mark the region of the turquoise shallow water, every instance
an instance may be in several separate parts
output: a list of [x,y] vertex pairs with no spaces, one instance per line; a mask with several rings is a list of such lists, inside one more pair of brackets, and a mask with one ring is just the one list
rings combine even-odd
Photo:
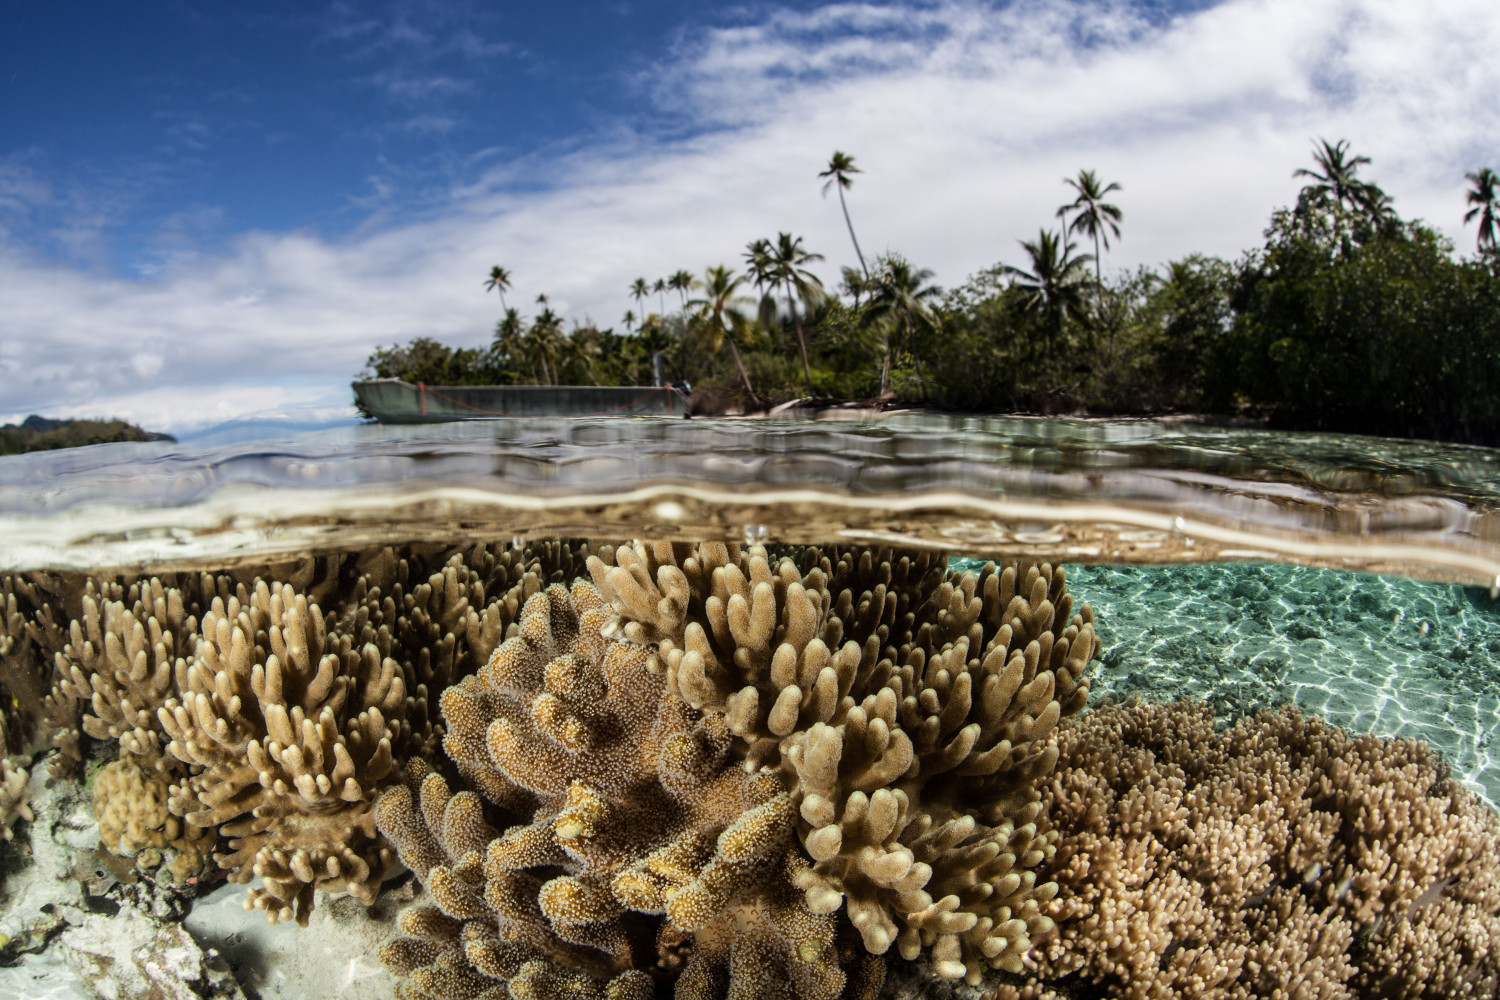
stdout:
[[1494,804],[1500,801],[1500,604],[1483,589],[1385,576],[1281,565],[1219,564],[1175,567],[1115,566],[1069,567],[1069,589],[1095,609],[1103,650],[1092,693],[1164,701],[1187,698],[1209,702],[1224,722],[1265,707],[1292,704],[1353,731],[1426,740],[1445,754],[1459,780]]

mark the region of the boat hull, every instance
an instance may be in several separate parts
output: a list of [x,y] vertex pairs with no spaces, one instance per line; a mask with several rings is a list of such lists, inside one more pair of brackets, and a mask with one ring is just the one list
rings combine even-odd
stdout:
[[383,424],[404,424],[479,419],[645,415],[685,416],[688,412],[686,396],[671,386],[641,387],[542,386],[429,386],[390,379],[356,381],[352,387],[362,407]]

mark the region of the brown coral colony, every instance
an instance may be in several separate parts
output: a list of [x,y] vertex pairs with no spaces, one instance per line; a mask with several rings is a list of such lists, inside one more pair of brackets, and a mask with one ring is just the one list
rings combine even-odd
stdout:
[[373,902],[384,880],[405,866],[424,890],[381,955],[410,999],[874,998],[894,956],[1001,997],[1491,996],[1500,984],[1500,822],[1440,772],[1422,745],[1348,736],[1287,712],[1216,729],[1202,707],[1105,706],[1083,714],[1098,643],[1089,607],[1075,607],[1061,567],[1023,563],[952,572],[942,556],[886,550],[638,542],[622,546],[551,542],[518,547],[408,548],[176,578],[80,580],[37,574],[0,580],[0,657],[35,688],[36,723],[16,716],[0,750],[0,828],[27,811],[25,760],[3,757],[55,732],[54,774],[72,770],[92,745],[118,755],[92,779],[104,848],[125,857],[166,856],[180,881],[208,866],[252,887],[245,905],[305,925],[321,892]]

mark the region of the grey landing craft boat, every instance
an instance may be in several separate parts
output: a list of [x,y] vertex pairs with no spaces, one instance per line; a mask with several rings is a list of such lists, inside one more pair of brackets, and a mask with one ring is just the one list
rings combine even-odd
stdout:
[[645,415],[688,416],[687,385],[673,384],[644,387],[544,386],[433,386],[387,378],[356,381],[352,387],[362,408],[382,424],[401,424],[479,419]]

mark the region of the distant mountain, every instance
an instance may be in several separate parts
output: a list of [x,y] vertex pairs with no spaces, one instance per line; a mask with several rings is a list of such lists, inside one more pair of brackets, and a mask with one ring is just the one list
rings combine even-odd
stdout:
[[83,420],[47,418],[39,415],[30,415],[18,425],[12,424],[0,425],[0,455],[119,442],[176,441],[171,435],[146,431],[132,424],[118,420]]

